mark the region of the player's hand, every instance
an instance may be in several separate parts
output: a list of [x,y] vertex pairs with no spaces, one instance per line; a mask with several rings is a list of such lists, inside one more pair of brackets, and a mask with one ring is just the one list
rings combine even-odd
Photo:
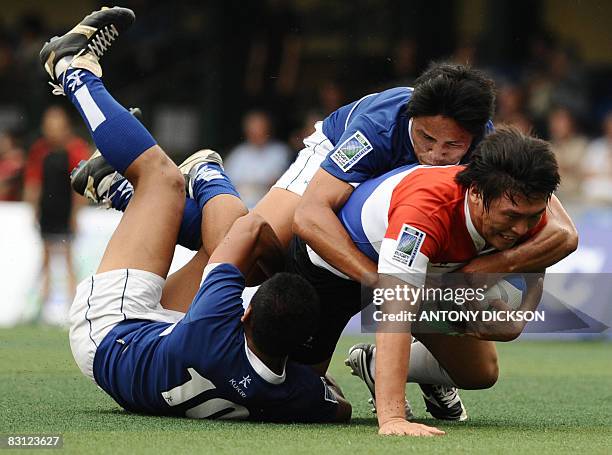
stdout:
[[[516,339],[522,332],[527,322],[525,320],[489,321],[479,321],[468,321],[466,334],[483,340],[507,342]],[[519,308],[520,311],[534,311],[542,297],[543,289],[543,278],[538,274],[531,274],[528,284],[527,293],[522,304]],[[511,312],[514,310],[501,300],[490,300],[488,311],[497,312]]]
[[404,419],[398,418],[396,419],[391,419],[380,426],[378,434],[381,435],[417,436],[423,436],[427,437],[443,435],[445,434],[445,432],[436,428],[417,423],[409,422]]

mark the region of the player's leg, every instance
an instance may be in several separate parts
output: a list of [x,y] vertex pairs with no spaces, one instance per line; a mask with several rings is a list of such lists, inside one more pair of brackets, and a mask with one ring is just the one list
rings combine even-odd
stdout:
[[[497,353],[495,343],[491,341],[480,340],[469,336],[462,337],[433,333],[420,333],[415,335],[418,339],[427,349],[452,380],[454,385],[463,389],[484,389],[492,387],[497,381],[499,369]],[[437,384],[443,384],[443,382],[431,382]]]
[[97,59],[134,19],[133,11],[122,8],[110,8],[92,13],[65,35],[46,44],[41,52],[41,60],[52,78],[57,84],[53,93],[66,95],[82,116],[98,149],[110,164],[125,175],[135,188],[131,203],[109,243],[97,273],[80,284],[70,311],[70,345],[77,364],[86,375],[94,380],[94,360],[98,347],[112,328],[127,319],[146,319],[155,321],[176,322],[181,314],[165,310],[159,306],[162,288],[170,263],[185,199],[185,180],[178,168],[165,154],[145,128],[107,92],[100,78],[102,71]]
[[262,216],[271,226],[285,249],[289,248],[293,233],[292,225],[295,211],[306,188],[328,153],[333,149],[333,145],[322,132],[322,122],[317,122],[315,126],[315,132],[303,140],[305,148],[300,151],[296,159],[270,190],[252,210]]
[[186,312],[199,289],[203,272],[209,257],[206,251],[213,251],[223,239],[236,219],[247,214],[248,210],[242,201],[236,196],[229,194],[219,194],[206,202],[202,211],[202,236],[205,244],[188,263],[176,272],[169,276],[164,287],[161,304],[164,308],[182,312]]
[[[298,155],[297,159],[256,206],[253,210],[267,220],[277,235],[283,247],[288,248],[293,233],[292,228],[293,217],[301,196],[320,164],[333,146],[322,133],[320,124],[317,124],[315,133],[304,140],[305,147]],[[80,164],[71,177],[72,185],[76,191],[96,203],[106,203],[116,210],[125,211],[133,194],[133,187],[102,158],[94,154],[89,160]],[[193,200],[187,199],[180,227],[177,243],[196,252],[202,244],[200,234],[201,214]],[[211,250],[205,250],[210,254]]]
[[46,44],[41,51],[41,60],[52,79],[58,83],[53,93],[66,95],[82,116],[98,149],[110,165],[125,176],[135,189],[131,202],[110,241],[98,269],[98,273],[119,269],[136,269],[151,272],[161,277],[167,276],[185,200],[184,178],[176,166],[166,155],[143,125],[110,95],[101,80],[102,71],[98,60],[122,31],[131,25],[134,19],[133,11],[122,8],[111,8],[92,13],[67,34]]
[[68,281],[68,294],[73,298],[75,293],[76,287],[78,282],[72,254],[72,239],[71,237],[62,242],[64,255],[66,264]]
[[[73,171],[71,175],[71,185],[76,192],[86,197],[94,203],[106,205],[123,212],[127,209],[134,192],[133,186],[106,161],[97,150],[89,160],[81,162]],[[203,245],[207,254],[212,252],[227,230],[226,226],[231,224],[235,218],[231,210],[226,212],[221,210],[214,214],[218,223],[202,225],[202,212],[196,201],[190,197],[186,199],[177,241],[178,244],[193,251],[198,251]],[[220,177],[209,189],[216,194],[230,194],[239,197],[238,193],[223,170],[220,157],[214,152]],[[179,165],[179,169],[190,166],[197,157],[207,153],[204,149],[196,152]],[[206,228],[204,244],[202,242],[202,226]],[[215,166],[215,162],[209,162],[209,166]]]
[[[421,387],[428,412],[438,419],[463,421],[467,419],[467,413],[456,388],[479,389],[491,387],[497,379],[497,358],[494,343],[484,342],[468,337],[458,337],[428,333],[412,333],[415,337],[411,350],[409,370],[407,382],[418,383]],[[359,344],[351,347],[345,364],[351,368],[352,374],[361,378],[367,386],[374,400],[375,389],[374,383],[376,364],[376,350],[373,344]]]
[[131,202],[109,242],[99,267],[97,273],[119,269],[135,269],[148,271],[165,278],[173,256],[185,199],[184,178],[176,166],[165,154],[159,146],[155,145],[145,151],[124,171],[127,179],[134,185],[135,191]]
[[[122,212],[126,210],[133,195],[133,186],[102,159],[98,156],[94,155],[86,162],[81,163],[75,170],[71,178],[73,187],[77,193],[84,195],[95,203],[106,204],[114,209]],[[287,248],[293,234],[292,229],[292,221],[295,210],[300,200],[300,195],[282,188],[273,187],[262,199],[253,210],[265,218],[275,231],[282,245]],[[199,227],[202,221],[202,217],[195,201],[188,198],[186,202],[177,243],[191,250],[197,250],[202,244]],[[89,175],[93,178],[96,183],[92,189],[87,188]]]
[[42,305],[46,304],[49,297],[50,291],[50,283],[51,279],[50,274],[50,266],[51,246],[51,242],[48,240],[43,238],[43,255],[41,267],[42,284],[41,287],[40,300]]

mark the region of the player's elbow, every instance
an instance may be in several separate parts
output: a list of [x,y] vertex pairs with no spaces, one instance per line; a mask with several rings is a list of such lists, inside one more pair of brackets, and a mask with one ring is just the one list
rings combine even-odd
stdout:
[[578,246],[579,238],[578,233],[574,225],[570,223],[571,224],[566,225],[562,225],[558,226],[555,234],[557,239],[558,245],[558,250],[559,260],[564,258],[572,253],[576,250]]
[[350,422],[352,414],[352,407],[350,403],[344,399],[338,397],[338,405],[334,421],[338,423],[346,423]]
[[572,253],[577,249],[579,241],[579,236],[577,230],[572,224],[569,228],[565,229],[565,234],[564,249],[565,257]]
[[235,227],[241,231],[242,233],[247,234],[254,239],[258,238],[264,227],[267,223],[263,217],[258,214],[254,212],[249,212],[248,214],[241,217],[235,222]]

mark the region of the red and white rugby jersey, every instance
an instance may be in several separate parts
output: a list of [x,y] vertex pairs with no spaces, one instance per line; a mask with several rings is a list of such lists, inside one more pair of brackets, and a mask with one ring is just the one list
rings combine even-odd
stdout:
[[[378,264],[378,273],[401,274],[400,278],[418,286],[422,285],[427,272],[446,272],[456,270],[478,255],[492,251],[474,226],[469,211],[465,189],[455,182],[455,177],[465,166],[433,166],[412,165],[399,168],[384,175],[361,184],[353,193],[338,215],[345,228],[359,249]],[[327,263],[310,248],[308,248],[309,257],[315,265],[325,268],[342,277],[347,277]],[[544,216],[539,224],[526,235],[523,240],[533,235],[545,225],[546,221]]]

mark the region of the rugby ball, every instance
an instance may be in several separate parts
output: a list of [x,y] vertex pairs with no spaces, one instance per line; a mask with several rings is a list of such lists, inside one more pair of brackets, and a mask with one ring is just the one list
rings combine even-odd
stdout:
[[488,309],[490,300],[501,300],[507,304],[512,310],[517,310],[523,302],[526,287],[526,283],[523,275],[517,274],[507,276],[490,287],[488,289],[484,294],[485,298],[482,303],[485,308],[481,309]]

